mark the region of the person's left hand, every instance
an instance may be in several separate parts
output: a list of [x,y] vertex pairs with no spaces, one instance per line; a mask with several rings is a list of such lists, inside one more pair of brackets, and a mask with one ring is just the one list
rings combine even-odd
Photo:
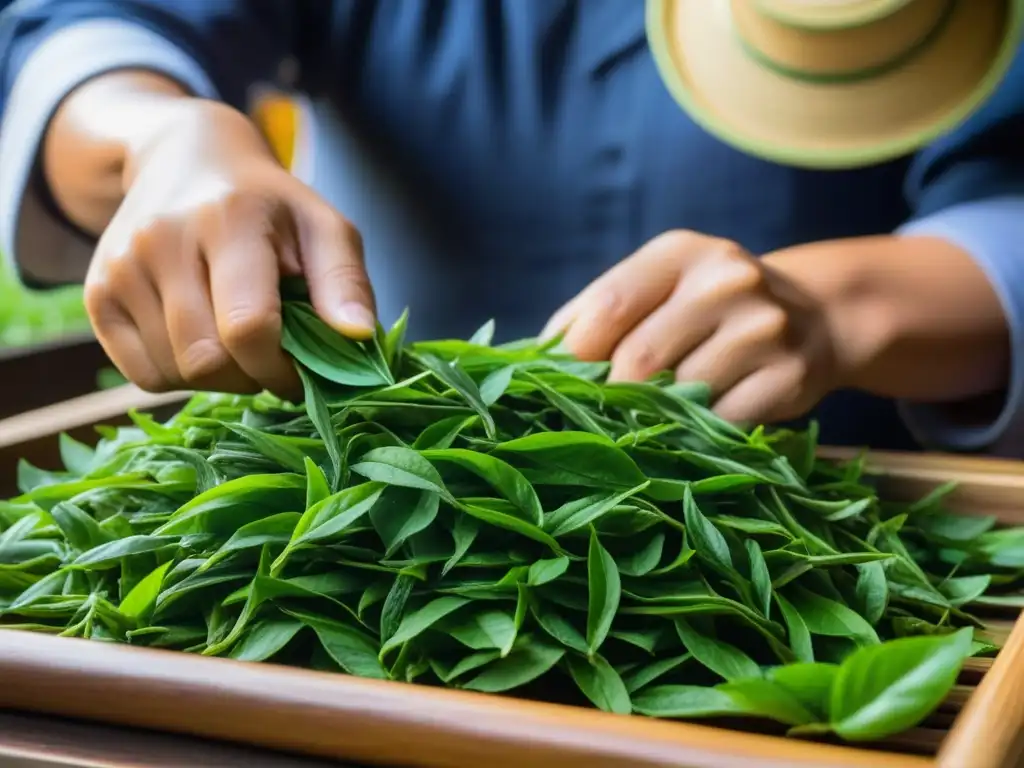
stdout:
[[841,380],[828,309],[799,289],[789,278],[732,242],[687,231],[675,231],[659,236],[593,282],[552,317],[542,335],[564,332],[564,345],[583,360],[611,360],[610,380],[643,380],[662,370],[673,370],[678,381],[699,381],[710,385],[714,410],[724,418],[739,423],[771,423],[804,415]]

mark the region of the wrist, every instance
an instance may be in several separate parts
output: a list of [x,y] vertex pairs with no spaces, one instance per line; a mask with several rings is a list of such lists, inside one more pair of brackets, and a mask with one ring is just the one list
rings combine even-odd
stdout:
[[878,270],[872,266],[876,256],[892,249],[891,237],[872,237],[814,243],[781,250],[764,257],[764,263],[799,290],[819,308],[829,341],[834,362],[833,379],[835,388],[862,388],[864,376],[896,341],[899,334],[899,307],[890,301],[891,292],[881,288]]
[[811,244],[781,251],[765,259],[821,305],[836,356],[836,387],[861,389],[880,396],[926,402],[957,402],[995,391],[1006,384],[1009,361],[1009,331],[1003,308],[987,275],[967,251],[942,238],[919,236],[875,236]]

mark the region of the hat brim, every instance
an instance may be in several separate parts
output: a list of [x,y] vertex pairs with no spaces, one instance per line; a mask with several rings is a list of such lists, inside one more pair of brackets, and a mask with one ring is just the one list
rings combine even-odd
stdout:
[[975,111],[996,88],[1016,53],[1024,14],[1024,0],[957,0],[947,20],[930,41],[899,65],[861,81],[800,80],[761,64],[747,51],[733,24],[729,0],[647,0],[647,36],[659,71],[672,96],[699,125],[728,144],[765,159],[793,166],[836,169],[874,164],[909,154],[949,131]]

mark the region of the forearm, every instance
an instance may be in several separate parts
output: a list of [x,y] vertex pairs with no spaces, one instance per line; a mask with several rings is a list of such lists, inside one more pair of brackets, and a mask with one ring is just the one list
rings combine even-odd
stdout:
[[837,363],[843,379],[839,386],[862,389],[882,396],[922,402],[956,402],[999,391],[1007,385],[1010,356],[1009,332],[1002,305],[986,274],[968,252],[942,238],[920,236],[880,236],[810,244],[780,251],[766,257],[766,261],[827,306],[841,358]]

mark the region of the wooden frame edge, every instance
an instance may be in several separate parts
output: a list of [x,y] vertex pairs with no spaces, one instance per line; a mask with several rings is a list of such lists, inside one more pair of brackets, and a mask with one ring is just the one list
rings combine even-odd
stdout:
[[58,434],[71,429],[99,424],[123,416],[131,409],[146,410],[185,401],[190,395],[186,392],[176,392],[156,394],[147,393],[131,384],[105,390],[101,390],[0,420],[0,449],[10,448],[22,443]]
[[319,757],[436,768],[457,768],[486,763],[491,768],[619,768],[625,764],[635,768],[739,768],[756,764],[765,768],[924,768],[934,763],[924,758],[729,731],[711,726],[607,714],[594,710],[262,664],[5,630],[0,631],[0,707],[231,741]]
[[957,719],[938,753],[936,764],[939,768],[1016,768],[1024,757],[1024,615],[1018,618],[1009,638],[994,660],[992,667],[975,690]]

